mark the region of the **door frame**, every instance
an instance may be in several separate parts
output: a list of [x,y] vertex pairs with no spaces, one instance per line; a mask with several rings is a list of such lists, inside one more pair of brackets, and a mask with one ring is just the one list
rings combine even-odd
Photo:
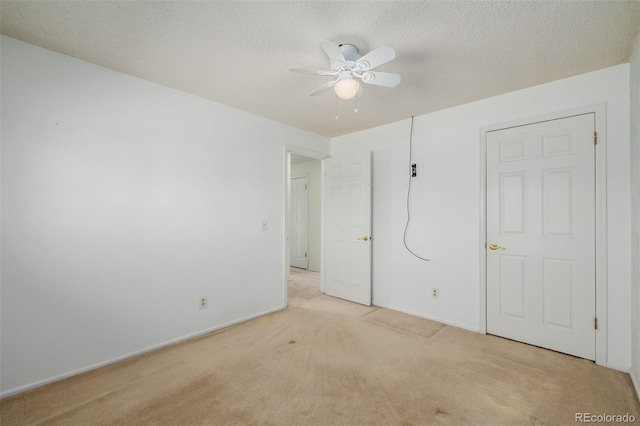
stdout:
[[[288,305],[288,283],[290,268],[289,220],[289,211],[291,186],[290,182],[291,176],[291,168],[290,157],[292,154],[307,157],[321,161],[321,176],[324,176],[324,164],[323,160],[331,156],[328,154],[291,145],[284,145],[283,150],[283,219],[283,239],[284,243],[283,262],[283,298],[282,305],[285,309]],[[320,179],[321,183],[320,194],[321,194],[320,205],[321,228],[320,237],[321,241],[320,262],[321,292],[324,292],[324,247],[325,243],[324,238],[324,179]]]
[[595,150],[595,256],[595,293],[596,301],[595,311],[598,322],[598,328],[595,334],[595,362],[599,365],[607,366],[607,237],[607,173],[606,164],[607,142],[606,119],[606,102],[597,104],[490,125],[481,127],[480,132],[480,234],[479,238],[480,246],[480,316],[479,321],[481,333],[487,334],[487,250],[485,246],[487,239],[487,161],[486,157],[487,143],[487,132],[565,118],[573,116],[594,113],[595,117],[595,126],[597,133],[597,144]]
[[[307,216],[305,222],[306,244],[305,251],[307,254],[306,260],[307,264],[306,270],[310,269],[309,268],[309,255],[308,257],[309,249],[309,197],[308,190],[309,178],[309,174],[304,174],[298,175],[290,175],[290,181],[295,179],[302,178],[306,178],[307,192],[307,207],[306,205]],[[289,197],[291,194],[289,191]],[[289,261],[289,263],[291,259],[291,255]]]

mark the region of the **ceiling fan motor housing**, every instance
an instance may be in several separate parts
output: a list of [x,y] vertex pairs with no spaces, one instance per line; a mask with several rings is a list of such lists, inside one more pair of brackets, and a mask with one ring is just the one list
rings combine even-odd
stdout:
[[339,47],[346,61],[350,62],[354,62],[360,59],[361,55],[359,54],[356,46],[351,44],[340,44]]

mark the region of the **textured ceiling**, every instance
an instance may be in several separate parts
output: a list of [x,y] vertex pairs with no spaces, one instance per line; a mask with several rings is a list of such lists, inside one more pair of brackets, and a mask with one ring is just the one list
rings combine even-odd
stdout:
[[[296,127],[330,137],[337,136],[542,83],[627,62],[640,27],[640,1],[431,1],[427,2],[315,1],[15,1],[0,1],[0,29],[3,34]],[[396,49],[397,58],[375,70],[400,73],[403,81],[395,89],[366,85],[355,114],[355,101],[337,101],[339,117],[336,121],[336,98],[332,90],[314,98],[306,95],[331,77],[289,73],[288,67],[328,68],[329,62],[319,45],[322,40],[355,44],[362,54],[386,44]]]

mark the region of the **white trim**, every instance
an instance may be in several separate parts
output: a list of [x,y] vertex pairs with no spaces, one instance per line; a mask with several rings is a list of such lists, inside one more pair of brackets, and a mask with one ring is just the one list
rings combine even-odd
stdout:
[[291,179],[306,178],[307,180],[307,185],[309,180],[309,175],[308,173],[304,173],[304,174],[291,175]]
[[595,126],[598,138],[595,155],[596,165],[596,201],[596,284],[596,315],[598,319],[598,329],[596,333],[596,364],[601,365],[607,365],[608,357],[608,345],[607,341],[608,331],[608,302],[607,298],[608,280],[608,260],[607,213],[607,133],[606,104],[602,103],[593,106],[596,121]]
[[290,153],[296,155],[312,158],[312,159],[323,160],[330,157],[330,155],[321,152],[299,147],[294,146],[290,145],[285,145],[284,147],[285,151]]
[[325,248],[325,236],[324,232],[325,228],[325,174],[326,176],[325,162],[321,160],[320,193],[320,202],[321,206],[320,217],[320,224],[321,228],[320,233],[321,247],[320,251],[321,255],[320,262],[321,284],[321,293],[325,294],[325,261],[326,257]]
[[629,369],[629,374],[634,388],[636,393],[636,397],[638,398],[638,401],[640,401],[640,376],[637,376],[632,368]]
[[480,128],[480,140],[481,144],[480,151],[480,175],[479,179],[480,189],[480,198],[479,202],[480,206],[480,247],[480,262],[479,266],[480,282],[480,294],[479,329],[480,333],[487,334],[486,314],[487,298],[486,300],[487,252],[486,248],[487,240],[486,231],[487,227],[486,208],[487,203],[486,200],[487,191],[486,186],[486,150],[487,146],[486,139],[487,130]]
[[150,352],[172,345],[176,344],[225,328],[285,309],[285,305],[253,315],[248,316],[213,327],[192,333],[158,344],[101,362],[85,367],[54,376],[11,389],[0,393],[0,399],[6,398],[55,382],[105,366],[146,353]]
[[[283,275],[284,279],[283,284],[283,305],[287,308],[288,300],[288,290],[287,286],[289,275],[290,266],[289,223],[290,182],[291,174],[291,170],[290,155],[294,154],[320,160],[323,160],[330,157],[330,155],[320,152],[289,145],[284,145],[283,154],[284,167],[283,168],[283,187],[284,195],[283,234],[284,248]],[[322,231],[324,228],[324,163],[321,161],[321,198],[320,202],[321,206],[321,230],[321,256],[320,263],[321,285],[321,291],[324,292],[324,234]]]
[[630,367],[628,366],[624,366],[619,364],[613,363],[608,363],[604,365],[604,366],[611,369],[623,372],[628,374],[630,370]]
[[377,306],[384,309],[387,309],[406,314],[421,318],[440,323],[445,325],[463,329],[474,332],[480,332],[479,328],[469,327],[468,325],[462,324],[439,318],[432,316],[426,315],[419,313],[413,312],[409,310],[402,309],[391,306],[371,305],[373,306]]
[[594,113],[595,117],[595,126],[598,137],[595,154],[595,198],[596,278],[596,305],[595,310],[598,321],[598,327],[595,340],[596,364],[618,369],[607,363],[607,269],[607,181],[606,156],[607,148],[606,113],[606,102],[587,106],[482,127],[480,131],[480,141],[481,145],[480,154],[480,240],[481,246],[479,275],[480,273],[480,332],[486,334],[486,284],[486,250],[484,246],[486,242],[487,219],[486,210],[486,178],[487,168],[486,163],[487,133],[493,131],[511,127],[522,126],[539,122],[560,119],[572,116]]

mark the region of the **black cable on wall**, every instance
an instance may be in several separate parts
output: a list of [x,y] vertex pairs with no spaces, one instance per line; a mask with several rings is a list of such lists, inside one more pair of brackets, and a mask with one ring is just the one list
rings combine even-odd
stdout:
[[407,197],[407,220],[404,232],[403,240],[405,248],[413,255],[417,258],[423,261],[428,261],[430,260],[420,256],[410,249],[407,243],[407,232],[409,227],[411,215],[410,208],[410,202],[412,182],[413,177],[416,176],[416,171],[413,164],[412,159],[412,142],[413,138],[414,116],[411,116],[411,125],[409,143],[409,166],[411,171],[409,174],[409,179]]

